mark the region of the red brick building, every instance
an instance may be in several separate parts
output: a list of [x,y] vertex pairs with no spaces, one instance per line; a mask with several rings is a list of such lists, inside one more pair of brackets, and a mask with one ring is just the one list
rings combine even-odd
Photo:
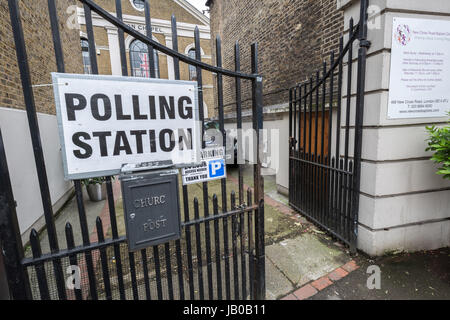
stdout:
[[[289,97],[288,88],[310,77],[321,66],[323,61],[329,59],[331,50],[336,50],[339,44],[339,37],[343,34],[344,24],[342,12],[337,10],[336,0],[266,0],[262,1],[214,0],[208,0],[206,4],[210,9],[211,35],[220,35],[222,40],[223,64],[226,69],[234,69],[234,42],[239,41],[241,52],[241,70],[251,72],[251,61],[250,46],[253,42],[257,42],[259,47],[259,72],[263,75],[264,115],[264,128],[279,129],[279,157],[269,167],[275,170],[281,168],[277,173],[277,182],[280,191],[286,191],[288,183],[287,163],[288,147],[288,101]],[[224,78],[224,100],[227,121],[232,123],[235,111],[234,104],[235,95],[234,90],[234,79]],[[243,83],[243,90],[242,95],[244,111],[244,120],[250,121],[246,116],[245,108],[251,108],[251,83]],[[243,127],[249,127],[251,123],[247,122]],[[216,37],[212,37],[213,43]]]

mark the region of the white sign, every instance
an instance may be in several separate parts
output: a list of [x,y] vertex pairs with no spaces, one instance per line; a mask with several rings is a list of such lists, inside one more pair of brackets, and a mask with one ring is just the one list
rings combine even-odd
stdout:
[[444,117],[450,109],[450,21],[406,18],[393,18],[393,27],[389,94],[388,118],[392,119],[407,118],[438,117]]
[[186,185],[201,182],[209,181],[213,180],[226,178],[226,171],[225,150],[224,146],[217,148],[208,148],[201,151],[201,156],[202,164],[198,166],[183,168],[182,171],[183,185]]
[[65,175],[65,179],[78,179],[118,174],[123,164],[151,162],[156,161],[172,161],[174,165],[190,165],[200,162],[199,152],[201,148],[201,130],[198,113],[197,86],[196,82],[112,76],[81,75],[52,73],[57,115],[61,141]]

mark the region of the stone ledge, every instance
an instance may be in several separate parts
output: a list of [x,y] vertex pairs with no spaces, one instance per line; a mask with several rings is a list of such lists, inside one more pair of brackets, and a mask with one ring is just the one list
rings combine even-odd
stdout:
[[450,244],[450,220],[445,221],[416,225],[399,228],[391,229],[387,231],[381,230],[375,231],[371,231],[360,225],[358,227],[358,241],[357,248],[367,254],[371,257],[380,256],[394,250],[408,252],[413,252],[423,250],[432,250],[449,246]]
[[337,10],[344,10],[346,9],[355,2],[360,0],[337,0]]

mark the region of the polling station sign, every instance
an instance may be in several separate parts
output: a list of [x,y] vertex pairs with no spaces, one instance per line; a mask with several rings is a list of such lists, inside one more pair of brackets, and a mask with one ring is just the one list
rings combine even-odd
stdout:
[[187,167],[182,169],[182,175],[183,185],[191,184],[226,178],[225,147],[218,147],[216,148],[210,148],[204,149],[200,152],[201,158],[201,163],[199,166]]
[[199,119],[197,89],[197,82],[127,77],[52,73],[63,160],[66,179],[79,179],[118,174],[123,164],[134,164],[157,161],[171,161],[175,165],[185,166],[200,163],[201,137],[201,123]]

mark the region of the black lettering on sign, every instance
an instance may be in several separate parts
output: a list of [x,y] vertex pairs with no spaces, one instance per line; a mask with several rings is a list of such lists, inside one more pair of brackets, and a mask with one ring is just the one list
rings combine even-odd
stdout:
[[132,98],[133,102],[133,106],[134,118],[136,120],[148,120],[147,115],[143,115],[140,113],[139,96],[135,95],[133,95]]
[[[178,101],[178,106],[180,117],[183,119],[191,119],[193,116],[192,100],[188,97],[186,96],[182,96]],[[186,113],[184,112],[185,110],[186,112]],[[186,102],[186,107],[185,105]]]
[[[193,128],[172,128],[172,124],[163,121],[178,119],[194,119],[194,100],[188,96],[177,97],[173,96],[146,95],[130,94],[125,97],[121,93],[108,95],[101,93],[97,93],[85,96],[77,93],[65,93],[65,101],[68,121],[79,121],[77,128],[80,132],[72,133],[73,153],[77,159],[88,159],[94,154],[104,157],[163,152],[173,152],[176,148],[180,150],[192,150],[194,142],[193,137]],[[132,126],[133,121],[154,120],[160,123],[167,123],[166,128],[150,129],[155,127],[150,122],[144,130],[137,126]],[[105,126],[111,120],[118,120],[115,125]],[[81,123],[81,115],[84,121],[89,116],[88,124]],[[123,128],[131,125],[132,129],[124,130]],[[89,126],[94,129],[83,129]],[[108,128],[114,126],[118,128]]]
[[[108,96],[107,96],[103,94],[96,94],[92,96],[91,101],[91,106],[92,114],[95,119],[99,121],[106,121],[110,119],[112,115],[111,104],[110,100],[109,100]],[[99,106],[99,100],[102,100],[103,102],[104,111],[104,115],[100,115]]]
[[81,137],[85,140],[89,140],[91,139],[88,133],[84,132],[78,132],[73,135],[72,140],[75,145],[83,149],[84,153],[79,150],[74,150],[73,152],[75,156],[76,157],[80,159],[86,159],[92,156],[92,147],[88,144],[86,143],[81,141]]
[[132,153],[131,148],[127,137],[125,131],[118,131],[116,137],[114,151],[114,156],[120,155],[121,151],[125,151],[127,155],[133,154]]
[[156,118],[156,108],[155,97],[153,96],[149,96],[149,101],[150,115],[150,119],[155,120]]
[[143,153],[143,135],[146,135],[148,131],[144,130],[137,130],[135,131],[131,131],[130,133],[136,137],[136,147],[138,155]]
[[167,101],[166,97],[162,96],[159,97],[160,109],[160,118],[162,119],[166,119],[166,113],[170,120],[171,119],[175,119],[175,106],[174,98],[173,96],[169,97],[170,104],[167,103]]
[[[175,147],[175,141],[173,135],[173,131],[169,129],[164,129],[160,131],[159,137],[161,150],[165,152],[171,152]],[[166,142],[167,142],[166,137],[168,134],[169,136],[169,147],[167,147]]]
[[[185,131],[184,129],[180,129],[178,130],[179,138],[179,149],[181,150],[185,150],[184,148],[185,146],[187,150],[191,150],[193,149],[192,134],[192,129],[189,128]],[[186,136],[186,132],[187,130],[187,134]]]
[[99,142],[101,154],[102,157],[107,157],[108,155],[107,146],[106,137],[111,136],[111,132],[93,132],[93,137],[97,137],[99,138]]
[[121,95],[115,95],[116,112],[118,121],[119,120],[131,120],[131,115],[124,115],[123,112],[122,99]]
[[[87,104],[86,98],[82,95],[78,94],[67,93],[66,95],[65,93],[65,97],[67,112],[68,121],[75,121],[76,119],[75,115],[75,111],[84,110],[82,109],[86,108]],[[75,105],[75,100],[77,100],[77,102]]]

